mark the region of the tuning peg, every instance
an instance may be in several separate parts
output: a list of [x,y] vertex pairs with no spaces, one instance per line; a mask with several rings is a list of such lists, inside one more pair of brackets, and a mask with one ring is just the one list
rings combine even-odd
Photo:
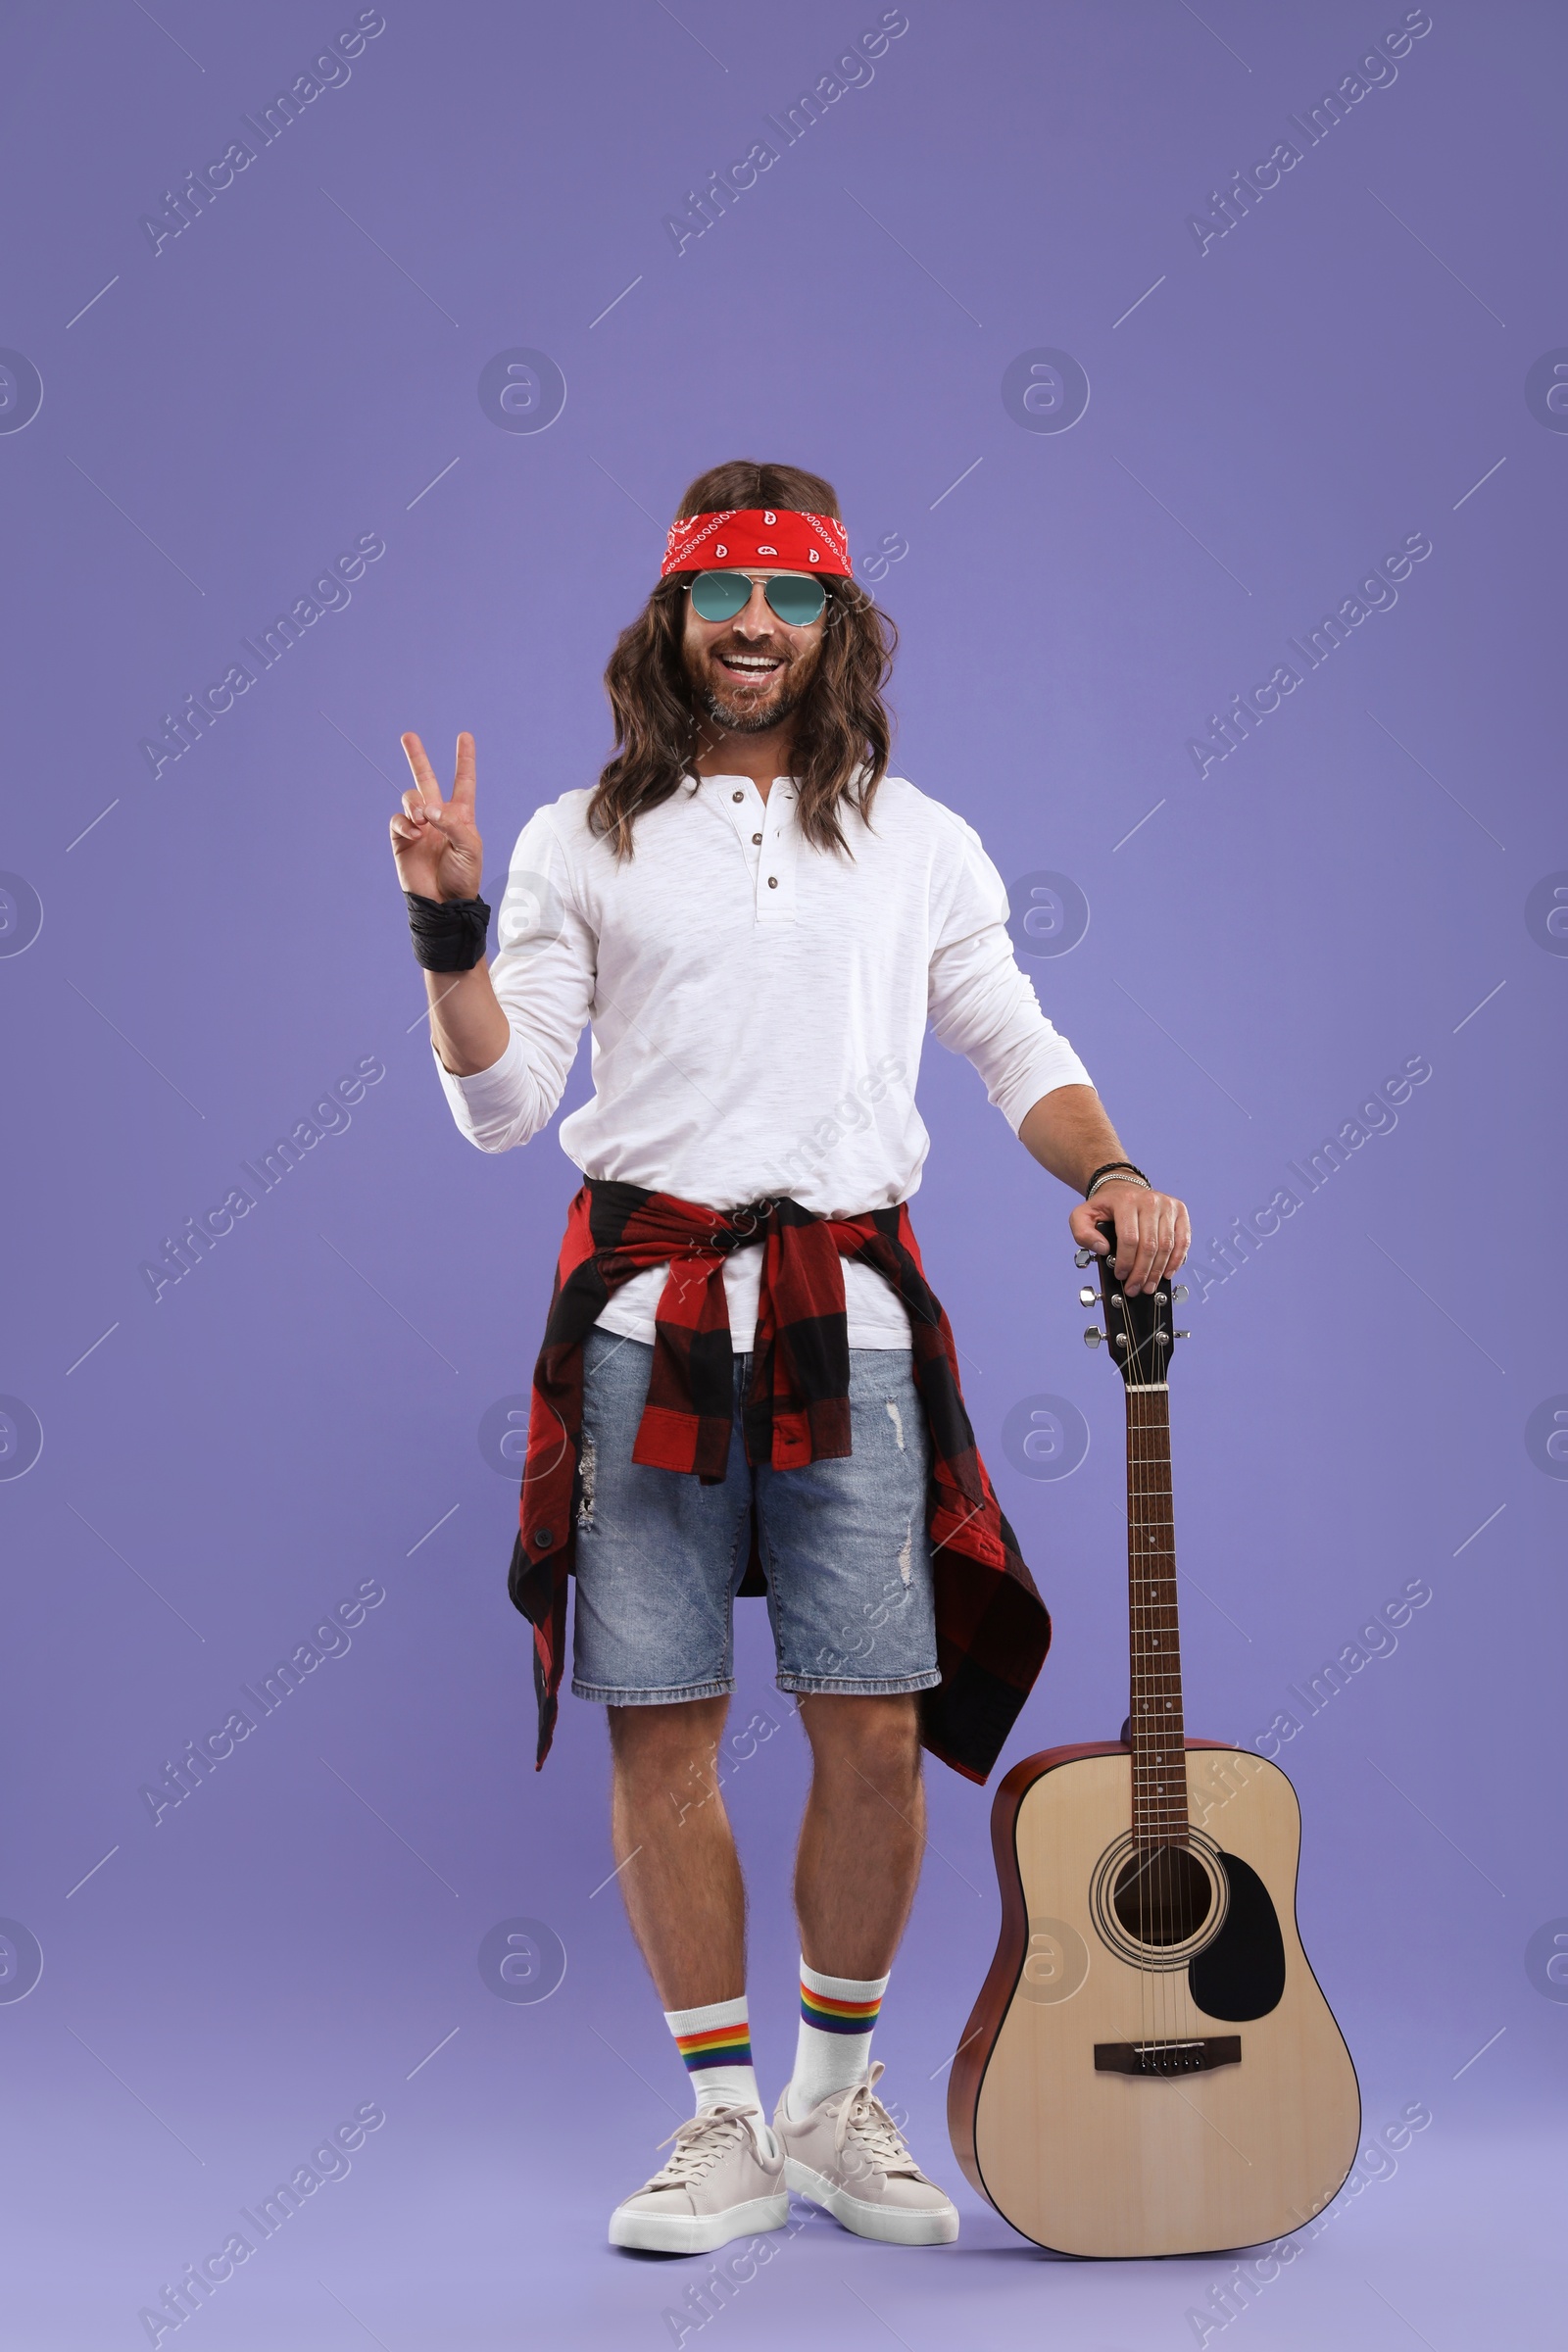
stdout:
[[1078,1296],[1080,1304],[1086,1308],[1095,1306],[1098,1302],[1098,1294],[1092,1289],[1086,1286],[1080,1289]]
[[1188,1287],[1182,1283],[1172,1287],[1170,1295],[1172,1299],[1177,1302],[1184,1301],[1188,1296]]
[[1096,1253],[1085,1246],[1079,1246],[1074,1254],[1074,1263],[1080,1269],[1085,1268],[1091,1264]]
[[1176,1339],[1184,1340],[1189,1339],[1193,1336],[1190,1330],[1176,1330],[1173,1335]]
[[1084,1345],[1092,1348],[1096,1348],[1102,1344],[1105,1336],[1102,1330],[1097,1327],[1089,1327],[1083,1334]]

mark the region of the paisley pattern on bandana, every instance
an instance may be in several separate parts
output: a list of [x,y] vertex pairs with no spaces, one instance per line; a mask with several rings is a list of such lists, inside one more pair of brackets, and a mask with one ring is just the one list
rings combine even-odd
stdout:
[[845,525],[829,515],[787,510],[730,510],[676,520],[670,528],[661,576],[696,568],[731,568],[766,565],[853,576]]

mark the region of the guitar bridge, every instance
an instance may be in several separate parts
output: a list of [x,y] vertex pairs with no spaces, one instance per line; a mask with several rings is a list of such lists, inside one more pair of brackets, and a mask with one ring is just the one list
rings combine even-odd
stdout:
[[1132,2042],[1106,2042],[1094,2044],[1095,2070],[1152,2078],[1167,2078],[1209,2071],[1222,2066],[1241,2063],[1241,2035],[1192,2038],[1176,2038]]

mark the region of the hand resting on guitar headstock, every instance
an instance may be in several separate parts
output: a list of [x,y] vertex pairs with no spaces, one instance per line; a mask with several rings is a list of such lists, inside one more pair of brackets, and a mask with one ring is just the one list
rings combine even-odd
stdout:
[[[1186,1286],[1173,1286],[1164,1274],[1151,1290],[1135,1294],[1115,1271],[1118,1254],[1115,1226],[1108,1218],[1095,1221],[1106,1247],[1098,1259],[1104,1327],[1091,1326],[1084,1334],[1086,1346],[1109,1345],[1113,1360],[1130,1388],[1163,1386],[1168,1380],[1168,1367],[1175,1342],[1190,1337],[1190,1333],[1172,1328],[1173,1304],[1187,1298]],[[1076,1264],[1085,1268],[1095,1255],[1086,1243],[1076,1253]],[[1086,1285],[1078,1293],[1081,1304],[1094,1306],[1096,1294]]]

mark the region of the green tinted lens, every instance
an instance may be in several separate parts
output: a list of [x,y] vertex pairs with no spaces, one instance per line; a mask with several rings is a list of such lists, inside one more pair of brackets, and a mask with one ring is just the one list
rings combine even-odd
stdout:
[[764,586],[764,596],[775,614],[789,626],[809,626],[820,617],[826,601],[824,588],[819,580],[808,575],[785,575],[769,580]]
[[743,572],[731,570],[706,570],[699,573],[691,587],[692,604],[699,615],[709,622],[721,622],[735,617],[745,607],[751,598],[752,582]]

